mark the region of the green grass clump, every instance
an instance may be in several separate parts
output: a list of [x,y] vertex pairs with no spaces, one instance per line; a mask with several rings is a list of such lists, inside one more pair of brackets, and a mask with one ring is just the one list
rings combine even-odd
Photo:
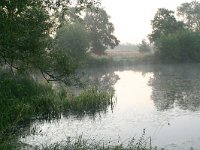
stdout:
[[81,93],[77,96],[69,103],[70,110],[77,112],[82,112],[93,113],[98,111],[107,110],[107,107],[111,105],[112,106],[114,102],[114,97],[113,99],[114,93],[109,93],[101,91],[96,90],[98,89],[92,88],[87,90],[86,90]]

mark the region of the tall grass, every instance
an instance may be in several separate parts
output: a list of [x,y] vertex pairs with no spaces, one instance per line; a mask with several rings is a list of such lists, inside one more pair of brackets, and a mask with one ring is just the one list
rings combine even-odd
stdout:
[[105,111],[109,105],[113,106],[114,100],[114,93],[109,93],[101,91],[96,90],[98,89],[92,88],[90,89],[85,90],[77,96],[69,103],[70,110],[77,112],[95,113],[96,112],[101,111]]
[[[68,137],[67,140],[62,142],[53,144],[49,146],[41,146],[41,149],[44,150],[158,150],[158,149],[157,147],[153,147],[151,142],[151,138],[145,138],[145,129],[141,137],[138,139],[133,138],[125,144],[118,141],[117,144],[112,144],[112,141],[102,142],[104,141],[98,142],[97,142],[93,140],[92,141],[83,139],[83,137],[81,136],[75,139],[70,139],[72,138]],[[160,150],[165,150],[163,149],[159,149]]]

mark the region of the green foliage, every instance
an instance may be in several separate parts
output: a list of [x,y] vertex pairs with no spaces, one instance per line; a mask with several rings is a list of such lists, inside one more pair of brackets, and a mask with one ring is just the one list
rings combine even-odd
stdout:
[[162,36],[156,43],[157,49],[156,55],[159,57],[162,62],[199,62],[200,60],[200,34],[198,33],[185,30],[180,30],[180,31],[166,35]]
[[32,79],[26,76],[15,74],[17,75],[12,75],[5,71],[1,71],[0,74],[1,81],[0,82],[0,98],[1,96],[0,103],[1,108],[0,111],[0,144],[0,148],[6,146],[10,147],[12,143],[16,136],[16,135],[20,134],[21,128],[26,125],[30,122],[30,120],[38,118],[39,119],[46,119],[59,118],[60,116],[62,103],[64,98],[61,93],[53,91],[50,85],[46,85],[38,83]]
[[49,20],[48,12],[42,7],[42,1],[38,0],[34,1],[34,0],[19,2],[12,1],[8,2],[4,0],[0,4],[0,21],[1,19],[0,26],[0,63],[5,63],[10,65],[16,68],[22,69],[32,67],[38,67],[43,60],[43,56],[46,56],[46,51],[43,50],[48,47],[49,29],[53,26]]
[[200,54],[199,33],[200,25],[199,21],[200,17],[200,3],[196,1],[194,1],[190,3],[183,3],[178,9],[177,8],[179,17],[182,17],[183,22],[178,22],[174,16],[174,12],[166,9],[159,9],[156,14],[153,20],[152,19],[152,24],[153,32],[149,36],[150,41],[155,43],[156,48],[157,52],[155,54],[158,59],[163,62],[199,62],[200,60]]
[[57,31],[56,37],[54,41],[54,46],[53,50],[49,52],[48,63],[48,67],[44,68],[43,70],[44,74],[48,80],[60,80],[68,84],[71,84],[69,83],[74,74],[76,69],[85,62],[85,61],[87,57],[87,52],[89,45],[88,33],[86,31],[83,26],[77,23],[72,23],[74,24],[69,24],[64,26]]
[[[63,49],[56,50],[56,47],[54,45],[54,38],[51,38],[56,34],[58,27],[63,24],[63,20],[65,20],[70,17],[69,13],[69,9],[72,5],[71,4],[71,0],[67,1],[63,0],[40,0],[8,1],[4,0],[0,2],[0,66],[8,66],[12,69],[14,68],[22,72],[30,72],[34,70],[39,70],[48,81],[60,80],[63,81],[63,78],[69,76],[74,73],[77,68],[79,63],[71,63],[74,62],[78,62],[75,57],[74,59],[75,53],[82,54],[85,50],[87,43],[82,30],[77,27],[79,25],[75,25],[74,29],[70,24],[67,31],[68,38],[72,38],[70,42],[74,41],[79,38],[79,39],[75,48],[75,42],[68,44],[68,51]],[[74,7],[74,17],[78,13],[86,8],[90,8],[98,3],[93,1],[87,0],[81,0],[76,3]],[[78,43],[82,39],[82,43]],[[72,29],[71,34],[69,30]],[[78,30],[75,32],[76,28]],[[77,48],[79,50],[77,53]]]
[[92,113],[92,115],[100,111],[106,111],[108,106],[113,106],[113,93],[102,92],[94,89],[84,90],[80,95],[76,96],[69,96],[64,89],[58,91],[53,90],[51,85],[47,84],[42,84],[37,82],[31,78],[26,76],[15,74],[17,75],[10,74],[5,71],[1,71],[0,74],[1,81],[0,82],[0,107],[1,105],[0,114],[0,149],[8,148],[9,149],[13,148],[16,144],[15,138],[23,132],[21,129],[29,124],[31,120],[40,119],[45,119],[49,120],[54,119],[59,119],[62,113],[68,116],[69,110],[73,112],[80,115],[85,113],[90,114]]
[[104,111],[108,109],[106,108],[110,105],[113,105],[114,101],[113,98],[114,94],[96,90],[97,89],[92,88],[84,91],[79,95],[72,100],[69,104],[70,106],[70,110],[77,112],[88,112],[92,113],[103,110]]
[[162,35],[167,35],[165,34],[173,33],[183,28],[183,26],[184,26],[182,22],[177,21],[175,17],[174,16],[174,12],[164,8],[159,8],[155,15],[153,20],[151,21],[152,27],[152,32],[149,36],[149,40],[152,42],[154,42],[159,39]]
[[87,89],[82,91],[79,95],[76,96],[72,95],[68,97],[63,102],[63,112],[65,112],[69,110],[75,114],[94,114],[97,112],[102,111],[106,111],[109,105],[110,106],[112,107],[115,101],[114,100],[114,91],[104,92],[106,91],[100,91],[94,88],[90,88],[92,89]]
[[149,44],[144,40],[142,40],[141,44],[138,45],[139,52],[143,53],[147,52],[151,52],[151,49],[150,44]]
[[98,10],[98,12],[93,12],[95,11],[90,12],[88,11],[87,10],[86,15],[84,18],[84,22],[87,29],[90,34],[91,43],[91,51],[97,54],[103,54],[106,49],[108,48],[112,48],[112,49],[119,44],[119,40],[113,35],[114,30],[114,26],[113,25],[109,20],[109,18],[110,18],[106,12],[106,11],[101,8],[101,9]]
[[200,31],[200,2],[196,1],[193,1],[189,3],[184,3],[180,5],[177,9],[178,13],[178,16],[182,18],[183,21],[187,26],[190,30],[195,31]]
[[85,28],[79,23],[74,23],[72,24],[66,25],[61,28],[57,31],[56,42],[56,50],[63,50],[69,55],[75,59],[79,60],[84,58],[89,47],[89,36]]

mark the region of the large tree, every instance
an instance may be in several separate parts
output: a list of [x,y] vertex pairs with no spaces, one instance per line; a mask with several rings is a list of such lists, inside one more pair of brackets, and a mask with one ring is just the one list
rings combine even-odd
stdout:
[[4,0],[0,2],[0,58],[0,62],[16,68],[25,68],[36,67],[42,59],[40,58],[47,54],[46,53],[45,48],[47,48],[49,36],[50,28],[53,26],[49,20],[48,12],[43,8],[42,2],[37,0],[35,1],[17,1],[19,2],[11,1],[6,1]]
[[153,20],[151,22],[153,32],[149,35],[149,39],[151,42],[155,42],[157,40],[163,35],[170,34],[168,33],[173,33],[177,31],[182,28],[183,28],[183,23],[176,20],[175,15],[174,17],[174,12],[170,10],[163,8],[159,8],[155,15]]
[[119,44],[119,40],[114,36],[114,25],[109,21],[110,15],[109,17],[105,10],[101,9],[97,10],[99,11],[87,11],[85,16],[84,18],[84,22],[88,31],[89,31],[91,40],[91,51],[97,54],[103,54],[106,49],[110,47],[111,48],[113,48]]
[[196,1],[193,1],[189,3],[184,3],[180,5],[177,9],[178,13],[177,13],[179,17],[181,17],[184,22],[187,26],[187,27],[193,31],[200,31],[200,2]]
[[[1,66],[8,66],[12,69],[15,68],[22,71],[40,70],[45,77],[48,76],[50,80],[58,80],[65,75],[69,75],[74,72],[74,67],[63,69],[63,72],[54,66],[63,65],[63,56],[71,56],[66,53],[69,51],[61,51],[64,53],[55,53],[57,52],[54,45],[54,37],[63,20],[67,19],[68,11],[70,7],[72,1],[68,0],[25,0],[21,1],[9,0],[1,0],[0,3],[0,62]],[[91,7],[94,3],[93,0],[78,0],[75,9],[76,14],[85,8]],[[72,58],[67,57],[65,63]],[[70,67],[69,65],[64,67]]]

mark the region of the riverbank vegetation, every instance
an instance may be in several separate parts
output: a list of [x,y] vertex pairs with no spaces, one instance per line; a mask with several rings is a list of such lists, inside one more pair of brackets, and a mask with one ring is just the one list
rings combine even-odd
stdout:
[[[37,82],[33,78],[22,75],[15,74],[13,75],[5,71],[1,71],[0,78],[1,78],[0,87],[0,98],[1,96],[0,105],[1,106],[0,113],[0,149],[5,149],[10,146],[10,145],[16,137],[22,133],[21,129],[29,124],[32,120],[39,119],[50,120],[55,119],[59,119],[62,113],[68,115],[71,111],[75,114],[84,114],[86,113],[91,114],[95,114],[96,112],[105,111],[107,110],[108,106],[112,107],[114,102],[113,93],[109,93],[98,90],[94,88],[82,91],[78,96],[68,93],[63,89],[53,90],[51,84]],[[70,94],[72,96],[66,96]]]
[[164,8],[159,8],[151,22],[152,26],[152,30],[153,30],[151,34],[149,34],[149,41],[155,45],[155,58],[157,58],[157,61],[163,63],[183,63],[200,62],[200,48],[199,41],[200,33],[199,31],[200,27],[199,23],[200,11],[200,3],[197,1],[193,1],[189,3],[184,3],[177,7],[177,14],[178,18],[175,17],[175,12]]
[[[151,138],[145,139],[143,134],[140,138],[136,140],[135,137],[126,144],[123,144],[118,141],[117,144],[110,144],[113,142],[109,141],[107,143],[103,143],[91,142],[87,140],[84,140],[81,136],[75,140],[69,138],[64,142],[56,144],[53,144],[49,146],[43,146],[42,150],[70,150],[68,149],[73,150],[157,150],[157,147],[153,147],[151,144]],[[163,150],[165,149],[160,149]]]

